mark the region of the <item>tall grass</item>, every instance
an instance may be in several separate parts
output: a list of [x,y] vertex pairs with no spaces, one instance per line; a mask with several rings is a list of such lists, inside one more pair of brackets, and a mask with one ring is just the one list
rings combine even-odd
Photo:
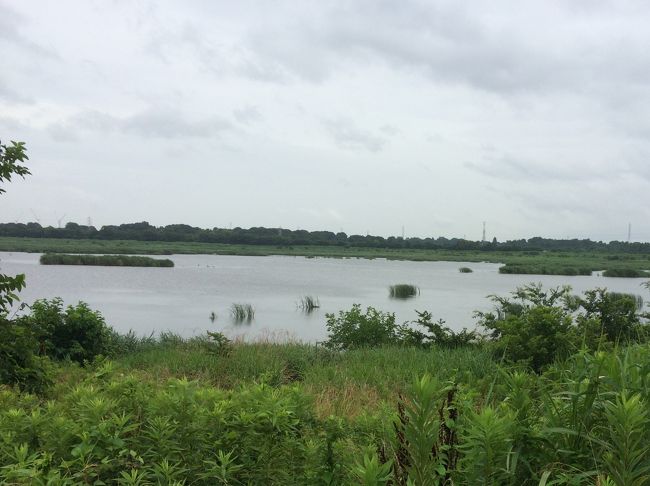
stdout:
[[320,307],[319,301],[317,297],[309,296],[302,296],[298,302],[297,306],[302,310],[307,313],[309,313]]
[[467,267],[460,267],[459,270],[460,273],[471,273],[474,271],[471,268]]
[[397,284],[389,286],[389,296],[392,298],[399,298],[403,299],[413,297],[419,295],[420,291],[419,287],[411,284]]
[[499,273],[504,274],[528,274],[543,275],[588,276],[592,274],[592,268],[587,267],[559,264],[507,264],[499,267]]
[[123,266],[146,267],[174,267],[173,261],[169,259],[155,259],[150,257],[138,256],[116,255],[85,255],[45,253],[40,258],[41,265],[80,265],[103,266]]
[[646,278],[650,277],[650,272],[644,270],[640,270],[628,268],[611,268],[603,271],[602,275],[605,277],[633,278]]
[[255,310],[251,304],[247,304],[233,303],[230,310],[232,319],[237,323],[250,322],[254,319],[255,315]]

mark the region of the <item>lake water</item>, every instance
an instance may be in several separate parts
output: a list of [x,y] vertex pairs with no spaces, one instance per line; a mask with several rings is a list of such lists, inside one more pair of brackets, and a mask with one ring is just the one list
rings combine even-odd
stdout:
[[[188,337],[210,330],[219,330],[232,337],[240,335],[247,339],[270,337],[277,339],[293,338],[305,341],[317,341],[326,338],[325,313],[348,309],[355,303],[395,313],[399,322],[416,319],[415,309],[431,311],[436,320],[442,317],[452,329],[474,328],[473,311],[492,309],[488,294],[506,295],[518,286],[532,282],[540,282],[546,287],[570,284],[577,293],[600,286],[614,291],[634,293],[648,298],[648,291],[641,287],[642,279],[634,279],[575,276],[502,275],[498,273],[499,264],[450,262],[417,262],[357,259],[337,259],[278,256],[257,257],[202,255],[173,255],[174,268],[101,267],[83,266],[40,266],[38,254],[0,252],[0,270],[6,274],[26,273],[27,287],[20,295],[23,302],[30,303],[39,298],[61,297],[67,305],[83,301],[104,315],[108,324],[121,332],[132,330],[141,335],[162,331],[172,331]],[[256,316],[252,323],[235,325],[230,316],[229,307],[235,302],[253,304]],[[411,283],[420,287],[421,295],[407,300],[389,299],[387,286],[397,283]],[[305,295],[318,297],[321,307],[308,315],[296,308],[299,298]],[[472,268],[474,273],[462,274],[457,270],[463,265]],[[212,311],[218,315],[213,323],[209,318]]]

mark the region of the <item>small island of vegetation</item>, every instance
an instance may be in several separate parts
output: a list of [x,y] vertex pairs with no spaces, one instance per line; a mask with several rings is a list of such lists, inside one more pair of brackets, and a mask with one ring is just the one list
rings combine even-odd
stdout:
[[66,254],[59,254],[45,253],[40,258],[41,265],[79,265],[102,266],[119,266],[142,267],[174,267],[173,261],[169,259],[158,259],[142,256],[112,255],[88,255]]

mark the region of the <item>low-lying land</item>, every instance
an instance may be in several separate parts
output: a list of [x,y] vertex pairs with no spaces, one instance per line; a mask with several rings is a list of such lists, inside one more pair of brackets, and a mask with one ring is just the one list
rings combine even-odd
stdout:
[[98,240],[0,237],[0,251],[18,251],[44,253],[136,254],[149,255],[192,254],[205,254],[259,256],[281,255],[315,257],[344,258],[384,258],[394,260],[433,261],[486,262],[506,264],[503,273],[583,275],[596,271],[608,270],[615,272],[612,276],[628,271],[641,275],[650,268],[650,254],[622,253],[607,251],[518,251],[432,250],[371,248],[326,246],[289,246],[237,245],[191,242],[154,242],[127,240]]
[[40,263],[43,265],[79,265],[102,266],[120,266],[143,267],[174,267],[173,261],[169,259],[158,259],[142,256],[114,255],[98,255],[47,253],[40,256]]

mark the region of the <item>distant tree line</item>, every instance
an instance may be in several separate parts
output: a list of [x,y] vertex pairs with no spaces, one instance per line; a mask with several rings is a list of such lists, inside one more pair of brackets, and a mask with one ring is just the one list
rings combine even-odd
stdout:
[[57,238],[68,239],[123,240],[181,242],[197,242],[254,245],[270,245],[279,246],[312,245],[369,248],[400,249],[430,249],[496,251],[574,251],[595,250],[630,253],[650,253],[650,243],[612,241],[607,243],[588,239],[556,239],[537,237],[499,242],[495,238],[488,242],[475,241],[459,238],[386,237],[367,235],[348,235],[343,232],[294,230],[277,228],[254,227],[247,229],[238,227],[231,229],[219,228],[205,229],[182,224],[175,224],[157,227],[145,222],[103,226],[99,229],[71,222],[67,223],[64,228],[44,227],[37,223],[8,223],[0,224],[0,237]]

